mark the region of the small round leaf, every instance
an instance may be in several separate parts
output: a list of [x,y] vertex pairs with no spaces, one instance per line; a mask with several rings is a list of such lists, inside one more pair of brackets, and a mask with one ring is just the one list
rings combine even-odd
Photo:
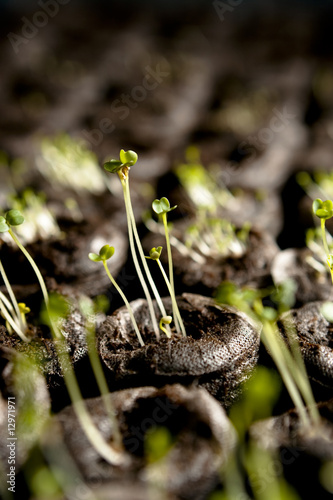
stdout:
[[158,260],[160,257],[162,251],[162,247],[160,246],[156,248],[154,247],[152,248],[149,253],[150,259],[154,260]]
[[24,221],[24,217],[23,216],[19,210],[12,209],[5,214],[6,221],[8,225],[13,226],[21,225]]
[[89,259],[95,262],[100,262],[102,260],[100,256],[98,254],[94,253],[89,253],[88,255]]
[[313,203],[313,211],[315,215],[322,219],[330,219],[333,215],[333,202],[330,200],[322,201],[321,199],[317,198]]
[[6,221],[5,217],[1,216],[0,217],[0,233],[7,232],[9,229],[9,227]]
[[120,152],[120,159],[123,165],[127,166],[131,166],[135,164],[137,162],[138,158],[138,157],[137,153],[131,150],[127,151],[124,151],[123,148]]
[[100,250],[99,255],[101,259],[101,260],[105,261],[109,259],[113,256],[115,251],[114,247],[112,247],[108,245],[104,245]]
[[170,208],[170,204],[168,199],[166,197],[162,197],[160,200],[156,199],[153,201],[152,206],[152,207],[156,214],[158,214],[158,215],[170,212],[170,211],[175,209],[177,206]]
[[122,167],[123,166],[121,161],[117,160],[110,160],[104,164],[104,169],[109,172],[112,173],[117,173]]

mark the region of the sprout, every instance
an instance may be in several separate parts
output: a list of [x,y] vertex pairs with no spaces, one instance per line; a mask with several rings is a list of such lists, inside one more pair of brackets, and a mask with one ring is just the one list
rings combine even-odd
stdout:
[[[155,199],[152,204],[152,207],[155,213],[159,215],[162,219],[164,227],[167,249],[169,268],[170,289],[169,291],[172,301],[173,315],[175,319],[175,325],[178,331],[182,330],[183,335],[186,336],[184,326],[180,324],[179,319],[179,313],[175,298],[175,293],[173,271],[172,253],[171,248],[168,226],[167,219],[167,215],[170,211],[174,210],[177,206],[170,207],[170,202],[165,196],[160,199]],[[161,267],[159,260],[157,259],[160,266]]]
[[312,208],[315,215],[320,218],[321,224],[322,238],[323,244],[327,259],[327,263],[330,270],[332,281],[333,284],[333,255],[330,253],[327,241],[326,230],[325,225],[325,221],[333,217],[333,202],[330,200],[323,201],[318,197],[313,203]]
[[165,327],[164,329],[164,325],[168,325],[171,324],[172,320],[172,316],[168,316],[170,315],[163,317],[160,319],[159,326],[162,331],[169,337],[169,335],[166,329]]
[[[28,252],[12,230],[11,226],[18,226],[24,222],[24,218],[20,211],[14,209],[7,212],[4,217],[0,217],[0,224],[2,228],[2,232],[8,232],[11,237],[25,256],[29,262],[33,269],[36,275],[38,281],[40,285],[44,300],[47,311],[49,312],[49,297],[44,280],[38,267],[29,252]],[[18,316],[21,316],[21,312],[17,305]],[[16,304],[14,307],[16,308]]]
[[[183,336],[186,337],[186,333],[185,329],[179,310],[176,300],[176,297],[170,281],[169,281],[162,265],[160,261],[161,251],[162,253],[162,247],[160,246],[156,248],[154,247],[149,251],[149,256],[150,257],[146,256],[147,259],[155,260],[160,268],[161,272],[166,284],[171,297],[174,319],[177,331],[181,331]],[[160,321],[160,328],[165,332],[165,328],[161,328],[161,322]],[[163,322],[166,324],[170,324],[171,323]],[[166,317],[171,318],[171,315]],[[166,335],[169,337],[169,334]]]
[[105,245],[100,249],[99,254],[93,253],[89,253],[89,259],[95,262],[102,262],[106,272],[111,282],[121,296],[126,306],[128,311],[134,328],[140,344],[142,347],[144,344],[142,337],[138,328],[137,323],[134,316],[133,311],[125,295],[121,289],[112,276],[109,269],[107,265],[107,261],[113,256],[115,251],[114,247],[107,245]]
[[129,169],[137,162],[138,156],[134,151],[128,151],[120,150],[120,160],[112,159],[104,164],[105,170],[111,173],[117,173],[120,179],[123,190],[127,221],[130,247],[135,267],[142,287],[146,298],[151,319],[156,338],[159,339],[159,331],[152,300],[149,290],[144,278],[138,259],[135,243],[149,284],[152,290],[159,308],[162,316],[166,316],[166,312],[162,301],[148,267],[143,250],[137,229],[131,201],[129,185]]

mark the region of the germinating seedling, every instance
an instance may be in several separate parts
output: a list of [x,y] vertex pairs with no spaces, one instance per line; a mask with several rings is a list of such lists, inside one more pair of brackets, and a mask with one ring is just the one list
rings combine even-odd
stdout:
[[327,263],[330,270],[332,281],[333,284],[333,255],[330,253],[327,241],[325,224],[327,220],[333,217],[333,202],[330,200],[323,201],[318,197],[313,203],[313,211],[316,216],[320,218],[321,224],[322,238],[323,244],[327,259]]
[[[152,207],[154,211],[162,220],[164,228],[167,247],[167,251],[169,267],[169,278],[170,282],[169,285],[163,268],[159,260],[159,255],[156,260],[166,281],[172,301],[172,307],[175,324],[177,331],[181,330],[183,335],[186,336],[184,326],[181,320],[175,297],[175,293],[173,273],[173,267],[172,256],[168,225],[167,220],[167,215],[170,211],[174,210],[177,206],[170,207],[170,202],[165,196],[160,199],[155,199],[152,204]],[[162,247],[157,247],[161,249],[160,252],[161,254]],[[151,254],[149,258],[152,258]]]
[[[154,294],[156,301],[161,313],[162,317],[166,317],[167,315],[162,301],[152,277],[148,266],[145,257],[137,229],[131,201],[129,185],[129,169],[137,162],[138,156],[134,151],[128,151],[120,150],[120,160],[112,159],[104,164],[104,169],[109,172],[118,174],[123,190],[128,227],[129,241],[134,264],[147,301],[153,327],[157,339],[159,339],[159,330],[154,310],[152,299],[147,285],[140,267],[134,242],[135,241],[142,264],[148,281]],[[168,332],[170,332],[168,325],[167,327]]]
[[[313,203],[313,213],[320,219],[321,223],[322,239],[327,261],[328,266],[330,270],[332,282],[333,284],[333,254],[330,253],[328,244],[327,240],[326,231],[325,225],[326,221],[333,217],[333,202],[330,200],[323,201],[318,197]],[[329,322],[333,323],[333,306],[332,302],[327,302],[322,305],[321,312],[323,315]]]
[[[262,328],[261,339],[267,349],[272,357],[278,369],[291,398],[298,412],[303,426],[307,428],[318,425],[320,420],[319,412],[316,406],[310,383],[309,381],[293,327],[288,321],[283,322],[291,349],[289,350],[279,331],[277,324],[278,312],[274,309],[264,305],[263,299],[269,295],[276,301],[280,299],[279,312],[285,312],[287,308],[286,298],[289,299],[289,295],[288,286],[281,290],[279,295],[276,290],[272,296],[268,291],[245,289],[239,289],[234,283],[223,283],[217,293],[217,299],[219,303],[229,304],[239,309],[244,312],[255,321],[259,328]],[[303,400],[307,403],[307,409],[305,406]]]
[[[0,259],[0,272],[9,295],[10,301],[0,291],[0,306],[2,315],[6,321],[7,330],[11,333],[14,331],[20,336],[20,338],[26,342],[29,340],[25,334],[27,327],[25,315],[31,311],[24,303],[17,303],[16,298],[6,274]],[[23,216],[15,211],[9,211],[4,216],[0,216],[0,233],[11,232],[10,225],[16,226],[22,224],[24,220]]]
[[144,344],[142,337],[139,330],[134,316],[133,311],[125,295],[117,283],[112,276],[108,267],[107,262],[114,254],[115,248],[108,245],[104,245],[100,250],[99,254],[93,253],[89,253],[89,257],[91,261],[98,262],[102,262],[106,272],[111,282],[121,296],[126,306],[130,316],[132,323],[141,346],[145,345]]
[[[4,217],[2,215],[0,218],[0,232],[8,232],[8,233],[25,256],[29,262],[33,269],[36,275],[38,281],[40,285],[45,304],[47,312],[49,308],[49,297],[45,283],[40,271],[38,267],[29,252],[25,248],[13,231],[11,226],[18,226],[24,222],[24,218],[20,211],[14,209],[7,212]],[[22,311],[19,310],[19,315],[21,316]]]
[[[174,318],[175,325],[178,331],[181,331],[183,336],[186,337],[186,333],[185,329],[179,310],[176,300],[175,293],[170,281],[169,281],[162,265],[160,261],[160,256],[162,251],[162,247],[160,246],[156,248],[154,246],[149,253],[149,257],[145,257],[148,259],[155,260],[160,268],[161,272],[167,286],[171,298]],[[168,319],[171,318],[169,322],[164,321],[165,324],[170,324],[172,320],[172,316],[167,316]],[[159,327],[163,330],[161,326]],[[163,317],[161,321],[164,319]]]

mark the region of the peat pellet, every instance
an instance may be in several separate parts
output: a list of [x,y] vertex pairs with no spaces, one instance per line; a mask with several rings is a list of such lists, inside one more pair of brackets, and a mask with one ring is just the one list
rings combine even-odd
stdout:
[[[175,384],[160,388],[148,387],[129,389],[112,393],[108,396],[116,413],[127,459],[122,467],[111,465],[100,457],[83,432],[71,406],[61,411],[57,417],[63,427],[63,438],[88,485],[98,479],[101,484],[107,483],[111,486],[114,481],[119,488],[119,483],[129,486],[139,479],[139,486],[154,487],[154,479],[160,470],[161,463],[147,463],[146,443],[147,433],[161,426],[168,429],[173,444],[163,459],[163,474],[159,479],[160,487],[177,498],[197,500],[206,498],[207,492],[211,490],[218,481],[218,470],[225,465],[235,445],[235,432],[225,412],[218,402],[208,394],[206,390],[194,387],[188,388]],[[84,401],[94,422],[107,442],[112,443],[113,429],[105,410],[104,400],[100,397]]]
[[308,376],[317,383],[332,389],[333,375],[333,324],[327,321],[320,311],[324,302],[318,301],[309,303],[298,309],[293,309],[280,318],[279,325],[283,333],[286,327],[295,328],[298,338],[301,351],[307,370]]
[[[169,383],[190,384],[194,382],[205,388],[227,407],[236,399],[241,384],[248,378],[257,361],[259,345],[259,332],[244,314],[228,306],[217,306],[213,299],[193,294],[184,294],[176,299],[188,336],[183,338],[178,332],[169,339],[161,332],[161,340],[157,341],[151,325],[147,304],[145,300],[139,299],[131,303],[137,323],[145,344],[141,347],[138,341],[126,307],[120,308],[105,320],[97,330],[98,346],[101,358],[108,369],[107,377],[112,390],[128,387],[150,385],[160,386]],[[167,314],[172,314],[171,299],[163,299]]]

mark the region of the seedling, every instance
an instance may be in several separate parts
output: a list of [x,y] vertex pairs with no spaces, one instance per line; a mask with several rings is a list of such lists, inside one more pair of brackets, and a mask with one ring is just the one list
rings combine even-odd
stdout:
[[[162,247],[160,246],[156,248],[154,246],[149,253],[149,257],[145,257],[148,259],[155,260],[160,268],[161,272],[167,286],[171,298],[173,311],[173,315],[177,331],[181,331],[183,336],[186,337],[186,333],[184,325],[177,305],[175,293],[170,281],[169,281],[162,265],[160,261],[160,256],[162,251]],[[168,317],[172,320],[172,319],[169,315]],[[163,322],[167,324],[169,323]]]
[[333,217],[333,204],[331,200],[322,201],[319,197],[313,203],[313,211],[316,216],[320,218],[321,224],[322,238],[323,244],[327,259],[327,263],[330,270],[332,281],[333,284],[333,254],[330,253],[327,241],[325,224],[327,220]]
[[131,167],[137,162],[138,156],[134,151],[128,151],[120,150],[120,160],[112,159],[104,164],[104,169],[109,172],[118,174],[123,190],[126,213],[127,219],[130,247],[135,267],[147,301],[153,327],[157,339],[159,339],[159,331],[152,300],[149,290],[140,267],[134,242],[135,241],[140,257],[148,282],[150,285],[161,313],[162,317],[166,317],[166,312],[146,261],[137,229],[131,201],[129,185],[129,172]]
[[119,433],[118,426],[114,427],[117,449],[106,442],[100,431],[94,423],[88,411],[79,386],[71,361],[65,340],[58,326],[61,322],[68,314],[69,306],[65,298],[54,293],[50,298],[47,308],[42,315],[42,320],[49,325],[62,369],[65,382],[76,416],[82,428],[91,444],[96,450],[106,461],[114,466],[124,464],[126,458],[122,453],[122,446],[119,439]]
[[93,253],[89,253],[89,258],[94,262],[102,262],[106,272],[111,282],[118,292],[122,298],[125,304],[128,311],[134,328],[140,344],[143,347],[144,343],[141,335],[131,307],[125,295],[117,283],[112,276],[108,267],[107,262],[114,254],[115,250],[113,246],[105,245],[100,249],[99,254]]
[[[19,210],[12,209],[7,212],[4,217],[2,215],[0,218],[0,233],[8,232],[8,233],[27,259],[32,267],[36,275],[38,281],[40,285],[45,304],[47,311],[49,308],[49,297],[45,283],[40,271],[38,267],[28,251],[25,248],[13,231],[11,226],[18,226],[24,222],[24,218]],[[21,318],[21,312],[19,308],[16,311]],[[14,299],[11,297],[12,301]]]
[[[295,406],[299,413],[300,419],[304,427],[315,426],[319,424],[320,419],[302,357],[298,347],[297,337],[291,322],[286,316],[284,323],[283,321],[291,350],[290,351],[282,338],[277,326],[277,320],[278,314],[276,309],[264,305],[263,300],[267,295],[267,291],[277,301],[279,297],[287,297],[288,302],[290,299],[290,294],[276,293],[272,295],[271,291],[254,290],[248,289],[238,289],[236,285],[232,283],[223,283],[217,293],[217,298],[218,302],[232,305],[243,311],[256,322],[259,328],[262,327],[262,332],[261,339],[267,349],[270,353],[280,373],[286,387]],[[281,312],[285,311],[288,305],[287,303],[281,302]],[[304,404],[303,398],[307,405],[308,411]],[[290,288],[290,284],[285,285]]]
[[95,304],[87,298],[82,298],[80,301],[80,309],[85,319],[86,335],[88,350],[88,354],[95,378],[98,386],[109,418],[112,423],[113,429],[113,439],[117,449],[122,450],[123,448],[121,435],[115,411],[112,404],[109,394],[109,390],[100,359],[96,347],[95,323],[96,313],[96,308],[101,304]]
[[[220,169],[215,172],[207,169],[200,163],[199,152],[193,147],[187,150],[187,162],[176,167],[176,174],[185,191],[195,208],[194,220],[188,227],[183,238],[190,257],[198,263],[204,263],[208,257],[216,258],[229,255],[238,256],[242,255],[246,249],[247,240],[251,224],[247,222],[239,231],[227,220],[220,218],[220,210],[232,203],[235,198],[222,182],[218,178]],[[177,242],[178,248],[182,242]]]
[[39,238],[46,239],[53,237],[60,238],[62,234],[60,229],[54,217],[48,208],[45,202],[46,198],[43,193],[35,193],[31,188],[27,188],[19,195],[12,196],[8,197],[7,201],[13,209],[19,210],[20,212],[25,214],[25,223],[17,227],[16,231],[18,236],[23,244],[31,243],[32,242]]
[[165,325],[170,325],[172,321],[172,316],[165,316],[160,319],[159,326],[161,330],[165,333],[168,338],[171,338],[171,336],[167,330],[164,326]]

